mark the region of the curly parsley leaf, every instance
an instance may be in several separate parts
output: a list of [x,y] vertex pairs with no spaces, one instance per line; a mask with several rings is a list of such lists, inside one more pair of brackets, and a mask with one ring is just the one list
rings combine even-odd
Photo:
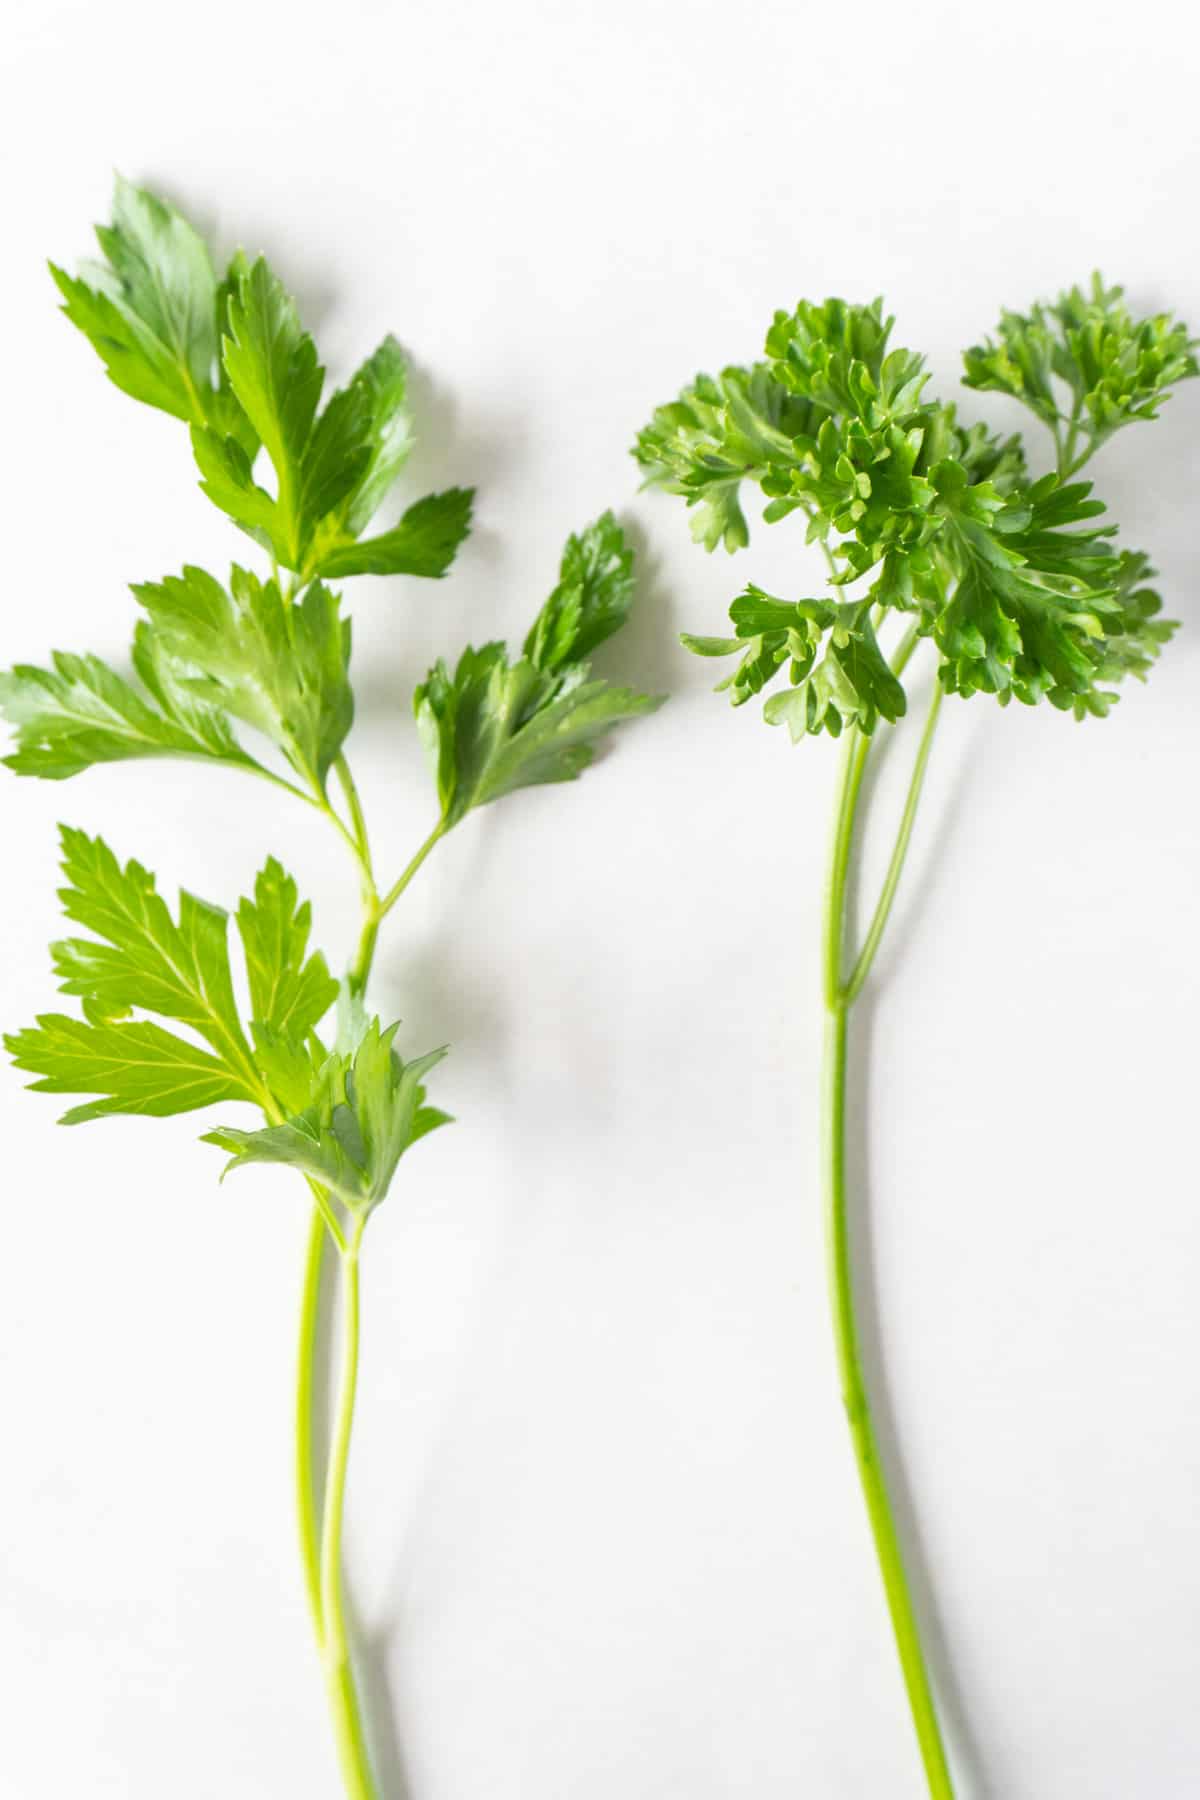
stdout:
[[221,1127],[205,1135],[205,1140],[231,1153],[226,1172],[255,1163],[273,1163],[295,1168],[327,1188],[355,1212],[368,1213],[386,1196],[402,1155],[422,1137],[448,1121],[447,1114],[425,1104],[424,1077],[447,1054],[442,1048],[405,1064],[394,1047],[396,1024],[383,1031],[377,1019],[370,1022],[353,1053],[330,1055],[317,1073],[308,1105],[285,1123],[254,1132]]
[[228,590],[198,567],[185,566],[180,576],[135,586],[133,591],[149,617],[137,629],[141,663],[186,692],[257,729],[275,744],[309,784],[321,789],[353,721],[353,698],[348,675],[351,636],[349,622],[340,617],[338,597],[320,582],[313,582],[298,600],[289,599],[274,580],[263,581],[235,565]]
[[1197,375],[1196,342],[1183,323],[1167,312],[1136,318],[1123,299],[1123,288],[1106,286],[1097,272],[1087,290],[1077,286],[1061,293],[1055,301],[1035,303],[1027,313],[1003,311],[996,336],[964,352],[965,386],[1006,393],[1028,407],[1058,435],[1061,426],[1086,437],[1087,447],[1078,462],[1124,425],[1155,417],[1176,382]]
[[[1058,473],[1030,482],[1020,441],[959,424],[953,408],[927,398],[923,358],[889,346],[891,324],[878,301],[856,307],[835,299],[776,314],[755,379],[777,396],[758,400],[756,414],[771,421],[752,454],[733,455],[731,445],[748,440],[735,415],[744,384],[704,381],[653,420],[634,451],[654,484],[725,510],[701,535],[711,548],[732,525],[732,541],[744,542],[744,515],[730,512],[740,480],[753,479],[768,497],[767,522],[801,511],[828,554],[835,594],[872,575],[866,596],[842,601],[775,601],[751,585],[732,607],[735,638],[684,636],[685,646],[702,656],[742,655],[734,674],[720,684],[739,705],[787,669],[791,688],[765,703],[768,720],[788,723],[794,736],[856,724],[865,732],[903,712],[903,691],[880,652],[875,632],[887,614],[905,612],[940,651],[940,680],[949,691],[1049,702],[1079,716],[1106,711],[1115,697],[1097,684],[1144,671],[1171,631],[1157,616],[1157,597],[1143,587],[1144,562],[1115,553],[1090,486],[1068,480],[1078,432],[1089,433],[1089,448],[1123,421],[1152,415],[1171,382],[1196,371],[1186,330],[1166,315],[1138,323],[1098,281],[1089,297],[1076,290],[1025,319],[1005,314],[1008,363],[971,351],[972,385],[1010,385],[1058,428],[1069,426]],[[1058,388],[1076,398],[1073,415],[1059,413]]]
[[790,686],[767,701],[765,716],[770,723],[786,723],[793,738],[825,731],[836,737],[851,723],[870,735],[880,717],[892,722],[905,713],[905,692],[880,650],[872,624],[870,600],[852,602],[814,599],[785,602],[750,584],[729,611],[738,633],[733,639],[684,639],[685,646],[703,656],[720,656],[742,652],[739,666],[718,687],[728,690],[736,706],[758,694],[786,668]]
[[559,582],[531,627],[522,657],[511,663],[505,645],[497,642],[464,651],[453,672],[440,659],[413,695],[418,727],[436,778],[443,823],[451,827],[471,810],[527,786],[576,779],[593,760],[598,742],[618,723],[654,711],[663,700],[590,677],[581,649],[601,642],[627,618],[630,603],[631,555],[610,513],[566,545]]
[[703,373],[673,402],[656,410],[650,425],[639,434],[633,453],[645,473],[644,484],[683,496],[694,512],[691,535],[710,552],[723,543],[729,552],[745,546],[750,536],[740,498],[745,481],[761,482],[772,469],[789,468],[795,460],[794,440],[816,428],[813,408],[784,390],[766,363],[750,368],[726,367],[716,379]]
[[239,746],[221,709],[176,683],[145,646],[134,662],[145,686],[144,692],[96,657],[54,652],[50,669],[21,664],[0,676],[0,711],[16,728],[16,750],[3,760],[15,773],[51,779],[66,779],[98,763],[166,755],[214,759],[261,772],[261,766]]

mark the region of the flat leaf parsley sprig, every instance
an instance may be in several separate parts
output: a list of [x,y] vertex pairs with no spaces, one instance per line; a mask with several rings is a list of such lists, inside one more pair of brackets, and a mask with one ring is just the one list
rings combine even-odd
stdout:
[[[387,1195],[402,1156],[448,1117],[426,1101],[425,1080],[445,1050],[405,1060],[396,1047],[397,1028],[369,1015],[365,997],[381,925],[438,842],[472,810],[523,787],[577,778],[613,726],[652,711],[661,700],[590,677],[587,657],[626,622],[633,596],[633,557],[611,513],[567,540],[558,581],[514,661],[500,642],[465,650],[453,673],[439,660],[415,695],[418,728],[430,754],[439,804],[432,828],[390,886],[377,880],[361,801],[344,749],[354,719],[350,622],[331,583],[358,574],[444,577],[470,527],[473,490],[458,487],[417,500],[390,527],[367,533],[405,466],[413,441],[404,354],[389,336],[344,387],[326,396],[324,370],[290,296],[265,260],[236,255],[219,278],[207,245],[179,211],[118,178],[111,224],[97,229],[103,260],[74,276],[52,267],[68,318],[88,337],[118,388],[186,423],[203,491],[268,561],[260,573],[235,563],[224,581],[195,565],[132,589],[140,607],[129,677],[94,655],[55,652],[48,667],[20,666],[0,678],[0,708],[16,729],[16,748],[5,760],[16,773],[63,781],[101,763],[163,757],[229,765],[268,781],[320,813],[351,852],[362,897],[357,953],[341,984],[310,945],[311,909],[278,859],[269,856],[235,915],[250,1016],[239,1013],[225,911],[184,891],[174,916],[148,871],[78,829],[62,828],[65,915],[85,933],[51,947],[61,992],[78,1000],[81,1013],[48,1013],[5,1043],[39,1090],[86,1097],[62,1116],[70,1124],[123,1113],[164,1116],[240,1100],[264,1115],[260,1129],[223,1125],[205,1134],[238,1169],[255,1162],[288,1165],[304,1177],[314,1203],[302,1293],[296,1409],[296,1486],[304,1569],[346,1790],[356,1800],[376,1798],[345,1617],[340,1544],[358,1366],[360,1251],[368,1216]],[[314,1480],[314,1391],[323,1261],[332,1244],[342,1290],[342,1367],[323,1479]]]
[[[648,484],[682,496],[691,510],[693,535],[707,550],[743,548],[750,537],[741,499],[747,485],[761,489],[768,523],[798,513],[826,559],[828,591],[782,599],[749,583],[729,607],[733,633],[682,639],[700,657],[739,658],[721,686],[736,707],[769,689],[764,716],[798,739],[824,732],[844,739],[826,889],[823,947],[826,1026],[823,1167],[829,1237],[831,1301],[844,1400],[930,1794],[951,1800],[953,1786],[871,1415],[855,1313],[845,1174],[847,1024],[884,935],[907,854],[943,695],[989,693],[1002,703],[1046,701],[1080,719],[1108,714],[1124,676],[1144,678],[1175,627],[1163,618],[1147,555],[1117,546],[1104,506],[1078,472],[1117,429],[1154,417],[1174,383],[1197,374],[1196,345],[1183,325],[1167,313],[1140,319],[1098,278],[1026,313],[1004,312],[996,338],[965,352],[966,384],[1022,401],[1052,433],[1056,467],[1037,479],[1029,474],[1022,440],[959,422],[955,407],[929,398],[923,357],[889,345],[892,323],[881,303],[806,302],[774,316],[761,362],[699,377],[672,403],[658,409],[634,448]],[[892,724],[907,712],[906,669],[924,642],[932,644],[936,678],[890,860],[862,942],[850,951],[849,878],[864,771],[880,722]],[[879,638],[894,616],[903,629],[889,657]]]

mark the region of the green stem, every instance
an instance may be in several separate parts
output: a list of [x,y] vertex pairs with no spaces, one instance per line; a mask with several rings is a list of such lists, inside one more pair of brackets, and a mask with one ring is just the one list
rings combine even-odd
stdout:
[[405,891],[431,852],[448,830],[447,821],[441,820],[434,828],[415,854],[399,877],[380,902],[380,918],[385,917]]
[[[936,698],[924,733],[897,843],[869,935],[848,982],[842,982],[843,949],[847,931],[848,877],[856,811],[871,741],[855,730],[848,733],[835,798],[834,825],[825,898],[823,949],[826,1022],[823,1073],[822,1151],[829,1261],[829,1286],[841,1392],[931,1800],[955,1800],[914,1607],[879,1452],[864,1372],[855,1303],[846,1178],[846,1080],[848,1019],[883,933],[909,842],[937,714]],[[912,649],[901,646],[905,662]]]
[[323,1623],[323,1652],[328,1693],[344,1782],[351,1800],[378,1800],[355,1685],[346,1626],[341,1558],[345,1489],[357,1388],[360,1327],[359,1249],[366,1218],[357,1218],[350,1240],[341,1258],[343,1297],[343,1343],[341,1376],[326,1478],[320,1561],[320,1604]]
[[321,1282],[327,1226],[320,1206],[314,1206],[311,1218],[304,1272],[299,1336],[295,1417],[295,1467],[296,1499],[306,1591],[316,1637],[320,1643],[324,1637],[319,1546],[319,1531],[314,1480],[313,1412],[315,1376],[313,1349],[316,1341]]
[[903,869],[916,817],[943,694],[942,684],[936,677],[902,813],[899,830],[874,914],[852,972],[844,988],[845,1006],[852,1006],[865,983],[888,921]]
[[[326,1195],[314,1186],[315,1205],[310,1228],[303,1280],[298,1350],[295,1463],[297,1507],[305,1583],[325,1679],[343,1779],[350,1800],[377,1800],[355,1682],[346,1626],[341,1567],[341,1545],[345,1489],[357,1378],[359,1327],[359,1249],[364,1221],[358,1220],[348,1243]],[[446,829],[441,823],[422,845],[382,902],[374,874],[364,813],[348,762],[340,756],[334,764],[347,804],[349,826],[323,796],[319,803],[352,851],[361,876],[363,927],[348,978],[358,994],[366,990],[382,917],[398,900]],[[334,1241],[343,1278],[344,1340],[339,1398],[324,1488],[323,1519],[319,1519],[313,1464],[313,1417],[319,1309],[327,1233]]]

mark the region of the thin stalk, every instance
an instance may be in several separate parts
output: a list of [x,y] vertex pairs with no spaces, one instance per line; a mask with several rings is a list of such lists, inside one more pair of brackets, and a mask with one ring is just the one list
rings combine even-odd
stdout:
[[444,820],[438,823],[414,855],[399,877],[380,902],[380,918],[385,917],[405,891],[433,849],[446,833],[448,826]]
[[372,1773],[355,1685],[346,1626],[341,1561],[345,1489],[356,1397],[360,1330],[359,1249],[366,1218],[358,1218],[341,1260],[343,1299],[343,1339],[341,1377],[325,1484],[325,1508],[321,1539],[320,1588],[324,1660],[327,1688],[344,1782],[351,1800],[379,1800]]
[[[314,1185],[314,1205],[305,1260],[299,1329],[295,1421],[296,1502],[306,1591],[323,1668],[343,1779],[350,1800],[377,1800],[347,1635],[341,1568],[341,1541],[346,1477],[357,1380],[359,1325],[359,1250],[364,1222],[358,1220],[348,1242],[327,1196]],[[340,756],[334,764],[347,804],[349,826],[322,794],[318,803],[349,847],[359,870],[362,895],[362,929],[348,979],[359,995],[366,990],[382,917],[400,897],[446,829],[441,823],[426,839],[382,902],[375,879],[364,813],[348,763]],[[334,1242],[342,1275],[344,1339],[339,1396],[320,1512],[315,1481],[313,1421],[319,1311],[327,1234]]]
[[319,1544],[319,1528],[314,1481],[313,1421],[315,1376],[313,1349],[316,1341],[319,1303],[327,1226],[320,1207],[314,1206],[311,1218],[303,1281],[298,1350],[295,1413],[295,1472],[296,1500],[306,1592],[316,1637],[320,1643],[324,1636]]
[[[836,789],[823,922],[823,962],[826,1023],[823,1060],[822,1159],[829,1265],[829,1289],[842,1397],[931,1800],[955,1800],[918,1625],[877,1442],[863,1365],[856,1310],[846,1177],[846,1083],[848,1020],[884,932],[911,835],[939,705],[935,694],[926,723],[891,863],[867,938],[847,982],[841,977],[847,930],[848,878],[858,802],[871,741],[854,728],[848,733]],[[910,633],[895,661],[903,668],[916,644]]]
[[897,1532],[878,1449],[863,1370],[855,1307],[845,1174],[845,1103],[848,1007],[841,1001],[826,1010],[823,1125],[822,1132],[831,1302],[842,1396],[913,1720],[932,1800],[954,1800],[954,1793]]
[[875,910],[853,969],[843,991],[846,1007],[852,1006],[867,979],[889,918],[903,869],[916,817],[940,709],[943,690],[941,682],[936,677],[906,797],[896,841]]

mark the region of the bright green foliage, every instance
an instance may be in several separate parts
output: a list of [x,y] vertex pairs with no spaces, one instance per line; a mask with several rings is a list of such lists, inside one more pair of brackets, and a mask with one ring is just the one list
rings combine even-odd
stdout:
[[523,654],[540,670],[547,673],[588,656],[627,621],[633,597],[633,556],[612,513],[607,512],[581,534],[569,536],[561,562],[559,582],[547,600],[525,640]]
[[230,1100],[254,1099],[258,1096],[215,1055],[149,1021],[96,1023],[62,1014],[39,1014],[35,1027],[5,1035],[4,1042],[16,1066],[41,1077],[28,1085],[35,1090],[63,1094],[93,1094],[101,1097],[70,1109],[61,1116],[61,1124],[75,1124],[119,1113],[166,1116]]
[[3,760],[17,773],[61,780],[99,763],[162,755],[211,758],[257,770],[258,766],[239,746],[224,715],[200,695],[173,681],[171,670],[158,668],[151,645],[144,644],[138,661],[145,688],[141,690],[95,657],[55,652],[50,670],[23,664],[0,676],[0,711],[17,729],[17,749]]
[[450,489],[415,502],[392,529],[378,536],[353,543],[347,538],[320,544],[316,560],[320,574],[332,579],[362,574],[404,574],[438,579],[447,572],[462,541],[470,530],[473,499],[473,489]]
[[233,1153],[226,1171],[255,1163],[275,1163],[297,1169],[338,1197],[352,1212],[369,1213],[386,1195],[401,1157],[410,1146],[449,1119],[446,1114],[425,1104],[424,1076],[446,1055],[442,1048],[406,1064],[393,1047],[397,1025],[384,1030],[372,1019],[353,1053],[330,1055],[315,1076],[309,1105],[282,1124],[253,1132],[221,1127],[207,1134],[204,1140]]
[[18,749],[5,760],[17,772],[60,780],[97,763],[160,755],[202,756],[262,772],[262,765],[244,749],[234,733],[235,720],[264,734],[315,792],[324,793],[327,774],[353,722],[353,698],[349,680],[350,624],[340,617],[338,597],[318,580],[293,601],[273,579],[265,581],[234,565],[228,590],[204,570],[186,565],[180,576],[136,585],[133,591],[148,614],[135,633],[132,657],[140,688],[95,658],[54,654],[50,671],[23,665],[0,677],[0,712],[18,727]]
[[193,424],[201,424],[238,437],[246,454],[254,454],[254,435],[217,371],[219,341],[227,289],[217,281],[208,247],[188,222],[170,204],[116,177],[111,225],[96,228],[104,263],[87,265],[78,279],[51,265],[69,319],[90,339],[116,385],[134,397]]
[[747,369],[728,367],[715,379],[703,374],[674,402],[657,410],[650,425],[639,435],[635,454],[646,473],[646,483],[684,496],[693,513],[692,535],[710,551],[722,542],[730,552],[749,543],[749,533],[739,496],[744,481],[761,481],[772,467],[788,468],[794,461],[793,440],[812,431],[815,412],[776,381],[766,363]]
[[[182,892],[178,923],[173,919],[150,874],[135,861],[122,868],[103,841],[63,827],[65,887],[59,891],[66,916],[95,935],[65,939],[52,946],[52,957],[62,992],[81,998],[85,1020],[47,1014],[36,1026],[5,1040],[18,1065],[43,1077],[32,1085],[46,1091],[91,1093],[102,1097],[67,1113],[63,1122],[73,1123],[117,1112],[173,1113],[227,1098],[258,1099],[263,1091],[237,1013],[230,972],[224,911]],[[129,1018],[135,1008],[187,1025],[206,1044],[207,1051],[158,1026]]]
[[[939,677],[947,691],[1050,702],[1081,717],[1105,712],[1116,697],[1103,685],[1131,672],[1143,675],[1172,629],[1141,582],[1146,559],[1116,549],[1089,484],[1068,481],[1076,438],[1085,430],[1090,448],[1130,418],[1151,416],[1172,382],[1197,371],[1185,329],[1164,317],[1134,322],[1113,291],[1096,285],[1089,300],[1076,291],[1022,321],[1005,314],[1007,363],[996,350],[967,353],[973,385],[1001,386],[1015,368],[1057,433],[1060,420],[1076,435],[1059,444],[1059,471],[1033,481],[1019,440],[959,425],[953,408],[929,399],[923,358],[889,346],[891,326],[880,301],[857,307],[835,299],[778,313],[766,338],[766,363],[697,380],[674,405],[660,409],[634,449],[650,483],[680,494],[697,510],[695,533],[708,547],[740,548],[748,539],[739,487],[751,481],[765,494],[768,522],[798,511],[827,555],[834,594],[871,577],[851,598],[776,600],[751,585],[732,606],[733,638],[684,636],[685,645],[703,656],[741,655],[735,673],[720,684],[739,705],[786,671],[790,687],[765,703],[769,722],[786,722],[794,738],[855,724],[866,733],[905,712],[904,689],[881,653],[876,633],[890,613],[907,614],[918,636],[932,638],[939,652]],[[1078,403],[1068,419],[1051,407],[1051,377],[1068,383]]]
[[621,625],[631,599],[630,554],[612,514],[606,514],[565,546],[559,581],[528,633],[522,657],[510,663],[506,647],[498,641],[464,651],[452,673],[440,659],[413,695],[419,728],[436,778],[443,822],[450,827],[472,809],[526,786],[574,779],[593,761],[598,741],[620,722],[655,710],[662,700],[590,677],[583,655]]
[[136,635],[142,664],[166,673],[174,691],[182,690],[258,730],[277,746],[308,783],[320,790],[353,722],[353,699],[349,681],[350,625],[340,617],[338,597],[318,580],[295,601],[288,599],[275,580],[265,581],[234,565],[228,591],[204,570],[186,565],[180,576],[135,586],[134,592],[148,616]]
[[1106,287],[1099,274],[1094,274],[1087,290],[1075,286],[1051,302],[1036,302],[1027,313],[1003,311],[996,337],[964,352],[966,386],[1009,394],[1027,406],[1058,435],[1060,426],[1086,439],[1082,459],[1123,425],[1154,418],[1174,383],[1197,374],[1196,344],[1182,323],[1166,312],[1136,320],[1130,313],[1120,287]]
[[[17,1065],[42,1077],[31,1085],[50,1092],[95,1094],[101,1097],[64,1115],[68,1124],[122,1112],[167,1115],[230,1099],[282,1105],[311,1085],[313,1032],[338,992],[321,955],[306,955],[311,910],[299,901],[295,884],[273,858],[258,875],[253,896],[237,909],[253,1008],[250,1035],[243,1028],[234,995],[225,912],[185,891],[180,896],[178,919],[173,918],[148,871],[133,860],[123,867],[103,840],[64,826],[61,833],[66,884],[59,892],[66,917],[93,935],[63,939],[51,947],[61,992],[79,998],[84,1018],[45,1014],[33,1028],[5,1039]],[[200,1044],[133,1015],[135,1011],[170,1020],[194,1033]]]
[[335,1000],[338,989],[321,954],[306,955],[311,925],[311,904],[299,901],[297,885],[273,856],[256,877],[253,899],[244,898],[239,902],[236,918],[245,956],[254,1026],[285,1038],[304,1040],[314,1030]]
[[[111,225],[96,230],[105,259],[74,277],[51,265],[68,317],[92,342],[114,382],[126,392],[189,423],[203,491],[303,585],[315,577],[368,573],[443,576],[469,528],[471,493],[460,489],[432,496],[410,508],[397,527],[361,544],[357,541],[403,468],[412,443],[403,352],[389,336],[349,382],[321,407],[325,373],[289,294],[262,256],[252,263],[239,251],[219,282],[208,248],[194,228],[167,202],[117,177]],[[260,447],[273,472],[274,491],[260,485],[255,473]]]
[[[793,739],[825,729],[837,737],[845,723],[855,722],[869,734],[880,716],[892,722],[905,712],[905,693],[879,648],[872,625],[870,601],[840,602],[832,600],[780,601],[751,584],[729,609],[738,634],[733,640],[684,639],[686,646],[705,656],[743,651],[742,662],[720,687],[731,689],[735,705],[761,691],[786,664],[791,686],[768,701],[765,714],[770,721],[788,723]],[[817,658],[823,641],[826,654]]]
[[255,481],[252,462],[236,439],[204,428],[193,428],[193,446],[206,494],[284,566],[300,572],[301,580],[369,572],[443,576],[469,527],[471,494],[460,489],[419,502],[391,532],[359,544],[356,540],[402,468],[411,446],[404,359],[394,339],[388,338],[344,389],[334,393],[319,411],[324,379],[313,340],[302,328],[295,304],[262,257],[244,269],[229,301],[222,359],[231,389],[264,448],[275,475],[274,496]]

